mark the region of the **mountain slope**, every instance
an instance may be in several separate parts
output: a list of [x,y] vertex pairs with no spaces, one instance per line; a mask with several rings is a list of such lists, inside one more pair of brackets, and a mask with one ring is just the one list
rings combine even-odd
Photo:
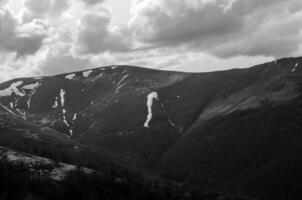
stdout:
[[[189,75],[182,73],[164,72],[125,66],[103,68],[52,77],[47,77],[28,79],[19,79],[4,83],[0,87],[1,104],[5,111],[11,115],[17,115],[30,122],[45,127],[53,129],[69,137],[85,144],[98,146],[103,145],[114,148],[120,146],[115,138],[134,134],[144,132],[148,135],[151,129],[157,129],[148,122],[149,128],[144,127],[146,121],[148,116],[147,109],[147,95],[157,88],[178,82]],[[171,137],[175,138],[175,129],[169,121],[167,115],[162,108],[160,102],[155,100],[153,108],[161,118],[167,118],[163,121],[158,122],[167,127],[171,135],[168,139],[167,143],[171,142]],[[153,138],[140,138],[146,142],[155,139],[154,144],[166,137],[164,133],[159,137]],[[131,149],[134,145],[125,144],[121,150],[125,148],[131,152],[139,148],[145,148],[144,146]],[[168,144],[164,144],[158,144],[161,153]],[[148,147],[145,151],[149,151]]]
[[[296,199],[299,194],[297,188],[301,187],[300,179],[302,175],[299,171],[302,166],[300,158],[302,153],[301,144],[302,121],[301,76],[300,59],[286,59],[271,63],[248,69],[246,74],[237,75],[237,79],[240,75],[249,84],[227,96],[223,94],[229,88],[233,89],[237,87],[232,85],[232,80],[225,77],[224,85],[219,92],[218,98],[213,100],[206,106],[193,124],[169,150],[167,150],[161,160],[160,169],[167,175],[183,181],[206,185],[217,188],[230,190],[266,199]],[[239,87],[246,83],[237,80],[236,82]]]
[[[236,192],[267,199],[271,197],[278,198],[282,195],[289,198],[297,193],[291,186],[297,186],[300,175],[295,173],[302,166],[298,158],[301,151],[299,143],[302,123],[301,112],[302,58],[286,58],[250,68],[207,73],[185,73],[154,70],[128,66],[113,66],[48,77],[17,79],[0,84],[0,131],[1,145],[15,148],[22,145],[25,140],[30,140],[30,144],[48,143],[51,150],[51,143],[54,149],[60,148],[71,153],[86,151],[93,151],[98,156],[106,156],[131,167],[148,169],[177,180],[210,187],[216,189]],[[291,168],[286,168],[286,163],[291,163]]]

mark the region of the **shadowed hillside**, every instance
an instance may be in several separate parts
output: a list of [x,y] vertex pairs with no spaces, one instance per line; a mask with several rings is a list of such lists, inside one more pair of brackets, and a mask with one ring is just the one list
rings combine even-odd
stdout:
[[246,69],[236,69],[225,71],[206,73],[188,73],[163,71],[127,66],[113,66],[48,77],[17,79],[0,84],[0,145],[53,158],[59,155],[69,162],[79,162],[93,167],[93,158],[115,162],[119,165],[153,175],[167,177],[177,181],[208,188],[212,190],[251,196],[263,199],[297,199],[302,175],[299,170],[302,166],[300,159],[301,155],[302,103],[301,93],[302,79],[302,58],[285,58]]

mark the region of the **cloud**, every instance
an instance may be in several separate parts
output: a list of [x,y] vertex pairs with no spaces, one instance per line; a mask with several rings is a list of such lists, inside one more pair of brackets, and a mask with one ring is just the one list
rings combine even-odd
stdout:
[[19,58],[19,56],[24,56],[34,54],[41,48],[43,41],[47,36],[47,25],[39,20],[35,20],[30,23],[22,24],[18,24],[17,19],[15,19],[9,11],[0,9],[0,51],[9,52],[15,52]]
[[70,1],[68,0],[63,0],[65,1],[59,0],[25,0],[24,4],[27,9],[27,12],[25,12],[23,17],[25,21],[29,21],[35,18],[56,17],[61,16],[62,13],[67,10],[70,6]]
[[234,41],[218,45],[210,50],[212,53],[221,57],[230,57],[238,55],[247,55],[252,56],[263,55],[279,57],[290,56],[298,50],[302,42],[302,37],[301,33],[302,27],[302,12],[291,15],[285,18],[273,18],[264,22],[258,26],[256,31],[252,33],[247,37],[242,36],[241,38]]
[[75,47],[75,51],[79,54],[99,54],[105,52],[118,52],[125,51],[129,50],[129,46],[130,44],[125,35],[118,29],[113,29],[109,27],[110,19],[110,15],[107,10],[101,9],[97,14],[93,13],[89,13],[84,15],[79,26]]
[[242,22],[238,18],[228,15],[223,14],[223,10],[219,4],[213,3],[215,1],[202,1],[194,0],[196,1],[168,0],[139,0],[133,2],[132,11],[133,16],[129,24],[130,31],[132,31],[135,37],[139,38],[141,41],[149,43],[157,43],[166,45],[185,42],[201,36],[208,38],[213,35],[224,35],[230,32],[233,32],[237,30]]
[[53,75],[56,74],[65,73],[73,71],[82,70],[86,68],[91,68],[91,62],[87,59],[83,59],[74,57],[71,55],[54,55],[50,54],[48,55],[47,55],[46,59],[41,61],[39,64],[38,68],[41,72],[41,74]]
[[0,0],[0,6],[2,6],[8,3],[10,1],[8,0]]
[[[89,0],[0,0],[0,72],[0,80],[7,79],[12,77],[45,74],[49,75],[106,65],[122,64],[137,65],[153,68],[168,69],[187,71],[207,71],[230,68],[241,66],[246,66],[274,59],[271,57],[300,56],[302,51],[302,0],[296,0],[184,0],[133,0],[131,11],[130,21],[126,23],[126,19],[115,22],[116,17],[126,16],[120,13],[124,7],[117,9],[111,9],[121,3],[117,1]],[[114,13],[109,13],[105,8],[110,10]]]
[[104,2],[104,0],[80,0],[83,2],[87,5],[93,5],[100,4]]
[[[186,46],[188,50],[200,51],[204,51],[220,57],[230,57],[240,55],[245,55],[252,56],[256,55],[277,56],[285,56],[290,55],[297,50],[299,42],[301,44],[301,32],[302,26],[298,19],[301,18],[302,2],[298,0],[268,0],[264,1],[246,0],[135,0],[132,5],[132,17],[128,25],[128,30],[132,36],[141,42],[149,45],[154,48],[165,47]],[[291,31],[284,31],[285,28]]]
[[37,59],[37,55],[29,55],[25,57],[20,57],[19,59],[15,59],[15,55],[12,53],[1,53],[0,56],[0,72],[1,70],[0,77],[0,82],[7,81],[7,80],[19,77],[27,77],[39,75],[39,71],[35,69],[35,63]]

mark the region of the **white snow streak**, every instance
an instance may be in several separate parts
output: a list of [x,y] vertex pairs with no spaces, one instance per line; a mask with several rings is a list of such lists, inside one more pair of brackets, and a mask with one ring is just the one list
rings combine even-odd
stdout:
[[75,121],[77,118],[77,113],[75,113],[72,120]]
[[77,75],[74,74],[68,74],[68,75],[64,77],[67,79],[71,80]]
[[[66,126],[69,130],[70,136],[73,136],[73,129],[72,131],[71,126],[68,122],[66,118],[66,114],[67,112],[65,108],[64,109],[65,101],[65,95],[66,93],[63,88],[62,90],[61,88],[60,93],[60,101],[62,108],[62,115],[63,121]],[[53,108],[57,108],[58,106],[58,97],[56,97],[56,99],[54,103]]]
[[56,97],[54,104],[52,107],[53,108],[57,108],[58,106],[58,97]]
[[3,90],[0,90],[0,97],[3,97],[10,96],[14,93],[19,96],[24,96],[26,95],[22,92],[18,90],[20,89],[16,88],[23,84],[23,81],[19,81],[14,83],[13,83],[10,85],[11,86]]
[[295,72],[299,64],[300,63],[296,63],[294,67],[291,72]]
[[31,102],[31,99],[30,96],[27,102],[27,107],[29,110]]
[[60,99],[62,107],[64,107],[65,101],[65,96],[66,92],[62,89],[60,91]]
[[68,128],[70,127],[70,126],[66,119],[66,118],[65,114],[63,117],[63,121]]
[[120,85],[116,88],[116,93],[119,93],[120,89],[126,85],[126,83],[124,83]]
[[118,86],[123,83],[123,81],[130,75],[126,75],[124,76],[123,76],[121,80],[117,83],[117,87]]
[[63,120],[64,124],[68,127],[66,128],[69,128],[70,137],[71,136],[73,136],[73,132],[71,128],[70,128],[70,124],[68,123],[65,115],[66,111],[66,110],[63,109]]
[[121,80],[118,82],[116,86],[117,86],[117,87],[115,92],[118,93],[122,87],[126,85],[126,83],[123,83],[128,76],[129,78],[129,75],[124,75],[126,76],[123,76]]
[[68,122],[66,118],[66,109],[63,108],[62,111],[63,117],[63,121],[66,126],[69,130],[70,136],[73,136],[73,129],[72,131],[71,126]]
[[22,89],[29,90],[36,90],[40,85],[40,83],[38,82],[36,83],[31,84],[23,86],[22,85]]
[[32,93],[28,95],[28,99],[27,104],[28,109],[29,109],[31,104],[31,100],[32,96],[36,93],[37,88],[41,86],[42,85],[38,82],[36,83],[30,84],[22,87],[22,89],[29,90],[33,91],[31,92]]
[[37,92],[36,91],[32,92],[29,96],[29,98],[27,102],[28,110],[30,108],[32,96]]
[[158,93],[156,92],[150,92],[152,93],[148,94],[147,99],[147,103],[148,113],[147,118],[144,124],[144,127],[148,128],[149,126],[149,124],[152,118],[152,109],[153,101],[154,99],[158,100]]
[[83,76],[86,78],[88,78],[93,71],[94,70],[91,70],[83,72]]
[[13,109],[14,109],[14,105],[13,102],[10,102],[10,108]]

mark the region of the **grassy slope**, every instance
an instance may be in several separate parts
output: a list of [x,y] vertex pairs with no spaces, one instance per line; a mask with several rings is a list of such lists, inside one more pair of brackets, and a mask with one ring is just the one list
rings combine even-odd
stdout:
[[[278,90],[283,88],[285,82],[295,82],[297,86],[301,84],[300,67],[296,73],[290,73],[296,62],[301,62],[302,58],[294,59],[290,58],[281,60],[276,63],[268,63],[248,69],[209,73],[195,74],[180,74],[185,78],[170,84],[166,84],[178,73],[147,70],[142,72],[137,68],[131,68],[130,72],[132,76],[131,85],[115,97],[112,83],[120,80],[122,71],[115,72],[109,69],[105,78],[95,85],[86,82],[81,79],[74,85],[62,75],[52,78],[50,82],[43,86],[43,91],[32,101],[37,103],[32,109],[38,113],[42,111],[46,113],[53,103],[54,97],[59,91],[63,87],[71,93],[66,104],[69,112],[76,112],[77,107],[83,109],[92,117],[80,119],[79,123],[84,127],[77,127],[80,132],[87,129],[87,123],[96,123],[96,127],[78,137],[72,139],[85,145],[85,153],[81,158],[89,158],[87,163],[93,163],[93,158],[105,154],[117,161],[125,160],[128,165],[143,166],[139,161],[147,162],[152,169],[157,165],[159,170],[170,177],[196,184],[213,186],[231,191],[235,188],[241,192],[264,197],[268,195],[269,197],[285,195],[294,195],[295,190],[291,191],[286,186],[290,181],[292,188],[297,185],[295,181],[300,175],[291,173],[298,171],[300,164],[297,160],[300,150],[298,145],[301,120],[299,116],[301,112],[300,99],[289,101],[282,105],[267,101],[260,107],[232,113],[225,116],[218,115],[211,119],[205,121],[200,119],[201,115],[212,103],[238,93],[251,85],[254,93]],[[152,89],[159,93],[160,100],[153,105],[154,113],[150,130],[142,127],[146,113],[146,96]],[[81,95],[77,95],[80,89],[85,86],[88,91]],[[86,107],[93,100],[98,100],[97,104]],[[176,124],[174,128],[168,121],[167,116]],[[286,163],[292,163],[293,168],[286,168]],[[141,79],[137,83],[135,77]],[[270,190],[278,190],[275,194]],[[262,85],[267,86],[262,91]],[[285,188],[284,192],[279,188]]]
[[302,100],[297,100],[281,105],[263,105],[262,107],[234,113],[223,117],[217,117],[200,124],[199,127],[184,137],[168,151],[162,160],[162,169],[168,176],[194,183],[217,187],[220,188],[237,189],[234,191],[269,199],[285,197],[287,199],[294,199],[299,193],[300,180],[302,176],[299,169],[302,167],[302,162],[300,158],[302,155],[302,149],[301,145],[302,137],[301,133],[302,131]]

